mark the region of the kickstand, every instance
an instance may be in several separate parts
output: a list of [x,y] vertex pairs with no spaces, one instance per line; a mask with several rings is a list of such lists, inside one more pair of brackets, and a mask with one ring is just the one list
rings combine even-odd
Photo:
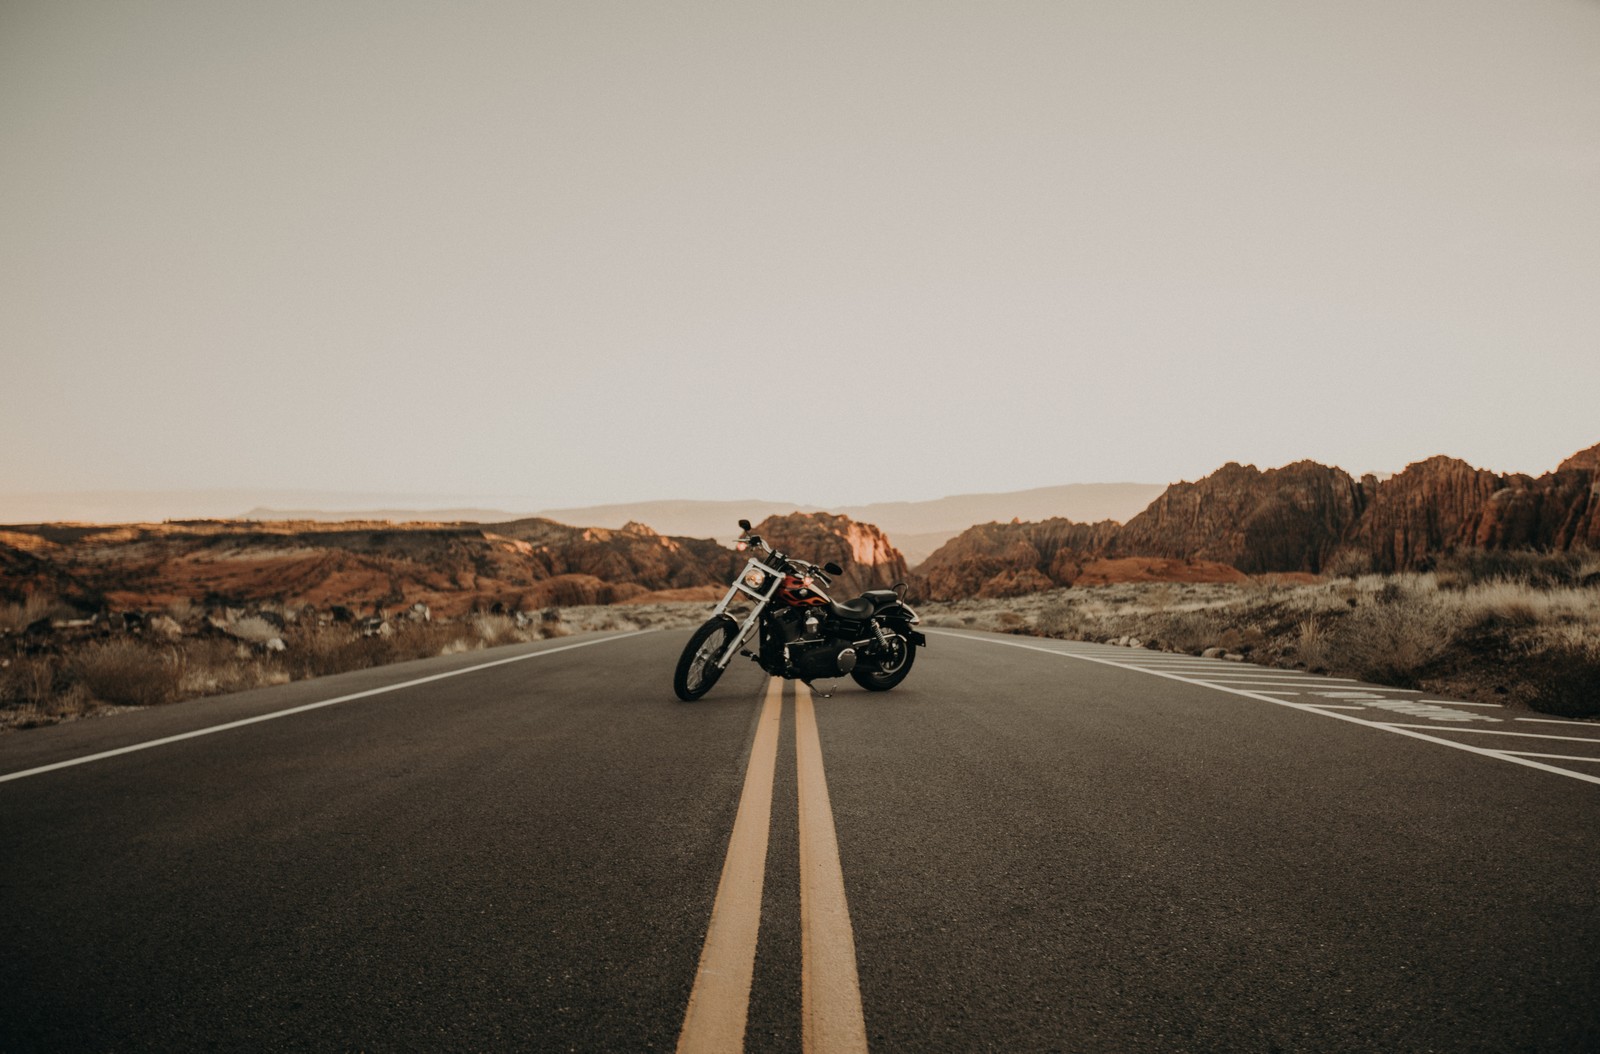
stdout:
[[806,681],[807,687],[813,691],[813,694],[820,698],[827,699],[831,699],[833,694],[831,689],[824,691],[817,689],[814,683],[810,681]]

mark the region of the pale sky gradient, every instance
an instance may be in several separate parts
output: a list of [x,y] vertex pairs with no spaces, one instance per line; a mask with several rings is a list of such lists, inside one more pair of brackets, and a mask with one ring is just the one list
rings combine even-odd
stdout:
[[1497,470],[1539,472],[1600,439],[1600,9],[1595,0],[841,3],[2,2],[0,20],[0,492],[229,487],[473,496],[517,509],[663,498],[769,497],[837,505],[1093,481],[1195,479],[1231,459],[1268,467],[1307,457],[1362,473],[1445,452]]

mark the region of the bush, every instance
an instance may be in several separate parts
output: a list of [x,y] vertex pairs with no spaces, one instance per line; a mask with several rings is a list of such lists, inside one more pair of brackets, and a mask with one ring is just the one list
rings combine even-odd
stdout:
[[1326,620],[1320,620],[1313,614],[1301,621],[1296,630],[1293,650],[1299,661],[1309,670],[1315,672],[1326,671],[1333,660],[1334,651]]
[[1214,644],[1220,634],[1220,622],[1213,613],[1205,611],[1171,612],[1158,620],[1152,635],[1170,650],[1195,654]]
[[177,699],[185,670],[184,654],[175,648],[156,650],[130,640],[116,640],[88,645],[68,662],[68,674],[95,698],[115,705],[148,706],[168,702]]
[[71,614],[72,610],[53,598],[39,594],[28,595],[21,603],[11,603],[0,605],[0,631],[19,632],[39,619],[47,617],[59,617]]
[[1491,550],[1472,549],[1439,556],[1434,563],[1440,586],[1456,590],[1496,582],[1517,583],[1541,589],[1546,589],[1577,585],[1584,571],[1584,560],[1577,553],[1543,553],[1530,550]]
[[[1069,601],[1059,601],[1050,605],[1040,612],[1035,621],[1036,630],[1045,636],[1071,640],[1082,640],[1087,627],[1092,620],[1087,619],[1079,606]],[[958,626],[974,620],[968,619],[955,622]],[[944,624],[951,624],[947,620]]]
[[1550,643],[1530,653],[1523,662],[1530,691],[1528,702],[1533,709],[1563,717],[1600,717],[1600,645],[1558,641]]
[[43,706],[51,698],[57,671],[55,660],[48,656],[19,657],[0,675],[0,702],[14,706],[19,705],[36,707]]
[[1356,673],[1362,679],[1400,687],[1416,688],[1424,675],[1451,650],[1459,628],[1456,609],[1429,594],[1412,591],[1392,581],[1381,589],[1377,603],[1362,605],[1351,611],[1341,622],[1335,638],[1339,665]]

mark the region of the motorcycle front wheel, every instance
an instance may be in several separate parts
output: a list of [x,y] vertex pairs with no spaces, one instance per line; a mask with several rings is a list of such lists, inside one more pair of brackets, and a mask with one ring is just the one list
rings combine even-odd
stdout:
[[896,634],[894,649],[888,654],[857,663],[850,676],[862,687],[871,691],[887,691],[902,682],[909,673],[913,665],[917,649],[910,641]]
[[698,628],[687,643],[678,663],[674,677],[674,690],[682,701],[694,701],[706,694],[721,676],[724,668],[717,666],[716,659],[727,647],[737,630],[737,623],[723,615],[711,619]]

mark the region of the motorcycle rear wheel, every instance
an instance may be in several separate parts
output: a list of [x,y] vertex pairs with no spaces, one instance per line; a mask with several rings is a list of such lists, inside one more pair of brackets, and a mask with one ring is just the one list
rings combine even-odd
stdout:
[[913,643],[901,636],[896,654],[880,659],[858,663],[851,672],[851,677],[862,687],[870,691],[888,691],[903,681],[913,666],[917,649]]
[[682,701],[695,701],[705,695],[722,675],[724,669],[716,664],[716,659],[727,646],[738,628],[733,620],[724,616],[718,616],[709,620],[697,629],[686,645],[678,663],[674,677],[674,691]]

